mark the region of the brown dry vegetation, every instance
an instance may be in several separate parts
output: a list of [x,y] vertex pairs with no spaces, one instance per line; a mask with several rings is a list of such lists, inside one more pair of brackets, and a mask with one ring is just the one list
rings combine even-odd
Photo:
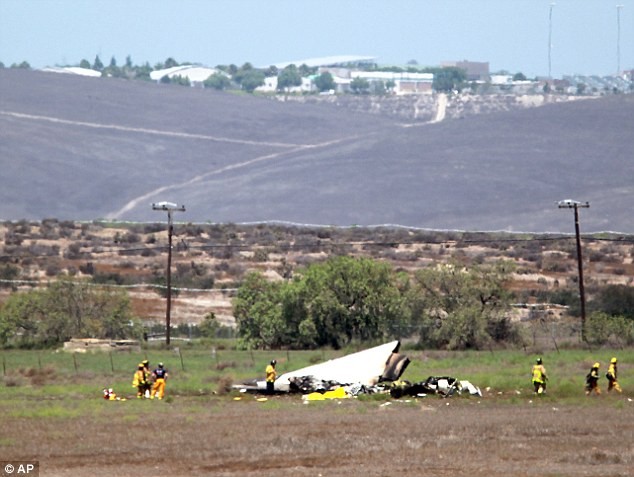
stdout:
[[[286,475],[309,476],[528,476],[629,476],[634,462],[634,408],[608,396],[578,404],[559,405],[551,401],[515,404],[502,401],[463,398],[446,400],[429,398],[414,402],[394,401],[390,403],[352,400],[303,404],[297,396],[274,397],[264,404],[247,395],[240,402],[214,398],[205,403],[180,399],[171,404],[164,402],[104,402],[100,411],[78,419],[67,417],[39,419],[3,417],[3,454],[14,459],[39,459],[43,476],[134,476],[151,474],[177,476],[271,476]],[[71,409],[73,402],[63,402],[61,406]]]
[[[175,224],[172,286],[198,290],[180,292],[173,297],[172,324],[200,322],[206,314],[213,312],[221,323],[231,325],[233,321],[231,300],[235,289],[248,271],[259,270],[272,280],[281,280],[290,276],[303,266],[340,254],[370,257],[389,262],[395,269],[410,272],[437,263],[453,260],[465,264],[490,262],[501,259],[513,261],[517,270],[509,286],[516,294],[518,302],[535,303],[540,300],[539,293],[564,288],[576,289],[577,267],[574,236],[525,235],[443,232],[382,228],[304,228],[269,225],[241,226],[237,225]],[[95,282],[124,285],[150,283],[165,276],[167,234],[164,224],[77,223],[50,219],[40,222],[24,221],[0,224],[0,242],[2,246],[0,270],[15,266],[19,271],[18,279],[47,281],[60,275],[91,279]],[[588,298],[600,287],[609,284],[632,284],[634,247],[630,237],[602,237],[600,241],[590,236],[584,239],[584,273]],[[145,321],[161,323],[164,317],[164,298],[152,288],[134,288],[130,290],[134,313]],[[11,292],[6,284],[0,295],[0,302]]]

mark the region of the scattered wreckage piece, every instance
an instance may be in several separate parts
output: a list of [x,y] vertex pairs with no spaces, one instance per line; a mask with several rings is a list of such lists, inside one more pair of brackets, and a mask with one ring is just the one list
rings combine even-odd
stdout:
[[390,395],[394,398],[399,398],[403,396],[416,396],[421,397],[430,394],[437,394],[446,397],[467,392],[469,395],[482,396],[481,390],[468,381],[464,380],[458,380],[453,377],[440,377],[430,376],[424,381],[416,383],[411,383],[405,380],[399,381],[395,381],[390,388]]
[[320,401],[332,399],[344,399],[352,397],[347,392],[344,387],[338,387],[336,389],[324,392],[314,392],[307,394],[303,395],[302,398],[305,401]]

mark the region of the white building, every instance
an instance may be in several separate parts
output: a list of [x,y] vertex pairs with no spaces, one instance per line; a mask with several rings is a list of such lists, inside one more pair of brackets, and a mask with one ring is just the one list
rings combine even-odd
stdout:
[[67,74],[71,74],[90,77],[101,77],[102,73],[98,71],[86,68],[76,67],[45,67],[41,71]]
[[[315,87],[312,78],[308,77],[302,77],[302,84],[299,86],[294,86],[284,91],[290,93],[294,94],[309,93],[315,91]],[[263,85],[255,89],[255,91],[263,93],[273,93],[277,92],[278,80],[277,76],[271,76],[265,78]]]
[[216,73],[226,74],[218,69],[192,65],[182,65],[165,69],[153,71],[150,74],[150,78],[155,81],[160,82],[163,77],[167,77],[171,79],[177,77],[187,78],[192,86],[199,86],[212,75]]
[[364,79],[371,84],[381,82],[385,85],[390,82],[394,83],[393,92],[398,95],[415,94],[431,94],[434,75],[430,73],[400,72],[370,71],[350,71],[350,79],[360,78]]

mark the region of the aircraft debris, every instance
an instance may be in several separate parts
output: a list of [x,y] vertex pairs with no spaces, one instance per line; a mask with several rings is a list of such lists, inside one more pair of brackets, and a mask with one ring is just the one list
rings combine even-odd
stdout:
[[302,396],[302,399],[309,401],[319,401],[331,399],[342,399],[349,398],[350,396],[343,387],[338,387],[336,389],[322,393],[320,392],[313,392],[309,394]]
[[466,392],[470,395],[482,396],[480,389],[469,382],[465,380],[458,380],[453,377],[438,377],[430,376],[424,381],[416,383],[411,383],[408,381],[395,381],[390,388],[390,395],[395,398],[399,398],[403,396],[412,396],[423,397],[429,394],[437,394],[446,397]]
[[[357,396],[361,394],[388,393],[395,398],[405,396],[424,397],[429,394],[447,397],[457,394],[468,393],[469,395],[482,396],[480,389],[468,381],[446,376],[439,377],[431,376],[419,383],[411,383],[400,378],[411,361],[406,356],[399,354],[400,342],[396,340],[385,344],[280,375],[274,383],[274,391],[279,392],[301,392],[305,402],[332,399],[340,399]],[[249,382],[232,386],[242,392],[252,391],[259,392],[266,392],[266,381],[257,379]]]
[[[374,386],[381,382],[398,380],[405,370],[410,362],[406,356],[399,354],[400,342],[396,340],[388,343],[321,363],[283,374],[276,379],[274,386],[275,392],[301,392],[306,393],[316,391],[325,392],[343,386],[362,386],[369,387]],[[233,386],[241,390],[264,392],[266,388],[265,380],[256,380],[251,382]]]

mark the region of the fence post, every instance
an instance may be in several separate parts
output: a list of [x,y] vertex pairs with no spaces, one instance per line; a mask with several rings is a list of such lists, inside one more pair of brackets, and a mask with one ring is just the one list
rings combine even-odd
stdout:
[[182,354],[179,346],[178,351],[179,355],[181,364],[181,367],[182,371],[185,371],[184,363]]
[[77,375],[78,371],[78,367],[76,359],[76,353],[73,352],[72,354],[73,358],[75,372]]
[[114,366],[112,352],[110,352],[109,355],[110,360],[111,368],[112,373],[114,374]]

